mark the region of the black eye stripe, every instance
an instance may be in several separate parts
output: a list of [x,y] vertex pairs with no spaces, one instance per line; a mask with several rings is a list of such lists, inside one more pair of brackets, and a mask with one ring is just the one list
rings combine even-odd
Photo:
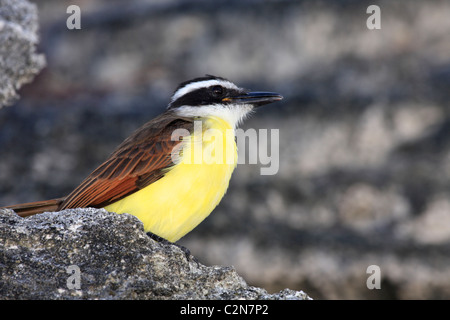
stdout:
[[[181,96],[174,101],[170,104],[169,108],[174,108],[179,107],[184,105],[189,106],[200,106],[204,105],[213,104],[223,103],[222,98],[230,96],[237,95],[241,92],[238,90],[230,89],[217,85],[218,86],[200,88],[187,93]],[[220,95],[216,90],[217,91],[221,91]]]
[[211,101],[209,88],[201,88],[187,93],[181,96],[177,99],[171,103],[170,108],[174,108],[185,105],[190,106],[196,106],[200,105],[209,104],[206,102]]

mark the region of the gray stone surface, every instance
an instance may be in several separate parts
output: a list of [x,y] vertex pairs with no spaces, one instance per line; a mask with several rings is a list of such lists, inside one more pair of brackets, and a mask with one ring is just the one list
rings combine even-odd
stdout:
[[[188,260],[185,252],[173,244],[156,242],[147,236],[140,221],[133,216],[126,214],[119,215],[100,209],[86,208],[67,210],[56,213],[45,213],[26,218],[19,217],[11,210],[0,209],[0,299],[309,299],[305,293],[287,289],[275,294],[268,294],[265,289],[248,286],[243,278],[238,275],[233,267],[205,266],[198,262],[191,255]],[[79,269],[79,283],[74,272],[69,270],[75,266]]]
[[25,84],[31,81],[41,70],[45,65],[45,59],[43,55],[36,53],[36,47],[38,43],[38,25],[37,6],[25,0],[0,0],[0,107],[12,104],[18,97],[17,91]]

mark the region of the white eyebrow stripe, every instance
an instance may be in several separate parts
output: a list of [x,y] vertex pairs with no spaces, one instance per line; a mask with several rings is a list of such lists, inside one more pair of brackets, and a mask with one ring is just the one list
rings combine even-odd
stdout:
[[171,100],[171,102],[173,102],[182,96],[188,93],[201,88],[204,88],[216,85],[219,85],[227,88],[230,89],[240,90],[241,89],[234,84],[228,81],[222,80],[203,80],[205,81],[195,82],[191,83],[177,90],[174,94]]

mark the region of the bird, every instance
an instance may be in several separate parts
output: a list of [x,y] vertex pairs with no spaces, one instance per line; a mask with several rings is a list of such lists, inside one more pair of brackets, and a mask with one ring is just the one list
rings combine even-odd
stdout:
[[181,83],[175,90],[165,111],[136,130],[117,147],[105,161],[90,174],[67,196],[55,199],[19,204],[3,207],[14,210],[19,216],[24,217],[40,213],[87,207],[102,208],[119,214],[126,213],[136,216],[143,224],[145,231],[168,241],[175,242],[188,233],[207,217],[219,203],[227,191],[232,174],[237,164],[237,148],[235,138],[235,131],[242,121],[258,107],[284,99],[280,94],[272,92],[254,92],[241,88],[225,78],[211,75],[205,75]]

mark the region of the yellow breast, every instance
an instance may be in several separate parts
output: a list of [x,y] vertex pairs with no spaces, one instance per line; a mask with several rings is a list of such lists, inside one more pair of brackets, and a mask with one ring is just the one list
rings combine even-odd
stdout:
[[112,204],[105,207],[106,210],[118,213],[127,213],[135,215],[143,222],[145,231],[149,231],[172,242],[176,241],[189,232],[208,216],[221,200],[227,190],[232,173],[237,163],[237,151],[233,128],[229,123],[222,119],[214,117],[201,118],[196,124],[200,130],[194,130],[193,134],[183,140],[179,163],[168,169],[163,178],[136,192]]

